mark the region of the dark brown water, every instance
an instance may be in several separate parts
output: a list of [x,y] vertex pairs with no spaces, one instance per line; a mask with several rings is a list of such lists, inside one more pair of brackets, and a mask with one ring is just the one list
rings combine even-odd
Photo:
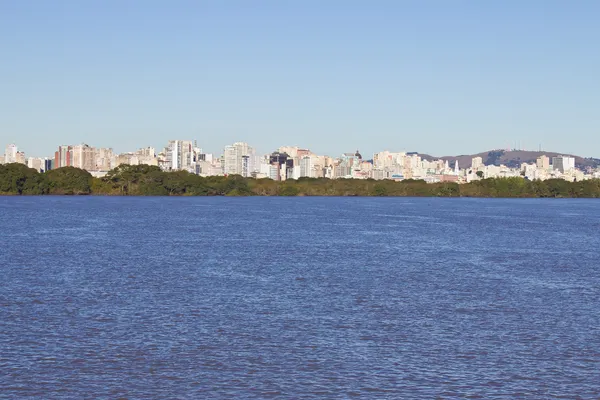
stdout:
[[600,398],[600,201],[582,200],[357,199],[331,198],[11,198],[0,198],[0,398],[82,399],[87,398],[286,398],[301,399],[366,398],[370,399],[457,398]]

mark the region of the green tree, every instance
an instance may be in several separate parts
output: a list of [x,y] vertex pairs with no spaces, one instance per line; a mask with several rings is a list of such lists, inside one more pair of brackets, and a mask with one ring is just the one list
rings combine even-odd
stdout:
[[373,194],[376,196],[386,196],[388,195],[388,191],[387,187],[383,184],[376,184],[374,185]]
[[279,196],[297,196],[300,192],[300,190],[294,184],[285,182],[287,183],[281,187],[279,191]]
[[164,186],[160,177],[163,173],[158,166],[142,165],[130,165],[122,164],[108,172],[103,180],[112,184],[114,188],[118,188],[121,194],[130,194],[134,195],[139,194],[138,187],[140,180],[149,178],[147,182],[144,182],[144,191],[147,193],[160,193],[159,187]]
[[164,182],[164,186],[167,191],[169,195],[182,195],[186,193],[188,188],[189,178],[188,180],[190,174],[186,171],[178,171],[165,174]]
[[48,171],[45,174],[48,184],[48,194],[69,195],[86,195],[91,193],[92,177],[90,173],[84,170],[70,166]]
[[37,195],[44,194],[47,190],[47,184],[43,176],[34,169],[29,168],[25,165],[17,163],[11,163],[9,164],[0,165],[0,193],[5,194],[12,194],[19,195],[23,194],[30,195]]
[[573,185],[565,180],[559,179],[549,179],[544,182],[548,189],[548,191],[551,197],[571,197],[569,188]]

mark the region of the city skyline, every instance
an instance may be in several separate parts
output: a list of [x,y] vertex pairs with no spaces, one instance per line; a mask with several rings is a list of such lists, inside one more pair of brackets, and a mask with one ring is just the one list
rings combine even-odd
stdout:
[[551,1],[460,2],[452,4],[438,0],[419,2],[380,1],[373,3],[334,0],[324,3],[311,0],[293,3],[260,1],[252,7],[243,2],[131,1],[78,2],[73,0],[60,0],[49,3],[0,2],[0,24],[3,88],[0,98],[0,141],[17,142],[31,154],[46,154],[58,143],[91,143],[125,152],[142,142],[159,147],[164,137],[195,137],[212,151],[238,140],[251,143],[265,153],[282,143],[310,144],[316,152],[334,154],[344,142],[369,154],[382,148],[414,150],[440,156],[509,147],[520,141],[523,148],[556,150],[583,156],[597,156],[600,145],[600,123],[596,117],[600,102],[600,83],[596,77],[600,56],[594,49],[600,38],[596,17],[600,12],[600,3],[582,0],[574,3]]
[[[422,148],[409,148],[400,145],[396,147],[386,146],[375,150],[371,152],[361,150],[373,147],[368,145],[366,140],[360,144],[354,143],[341,143],[337,144],[337,148],[330,152],[319,151],[319,146],[307,146],[302,143],[290,143],[287,145],[305,148],[316,149],[315,152],[331,156],[336,156],[353,148],[358,149],[367,154],[374,154],[380,151],[415,152],[441,158],[446,157],[455,157],[464,155],[477,154],[490,151],[499,150],[512,151],[516,150],[520,151],[545,152],[567,154],[583,157],[600,158],[600,149],[591,151],[585,154],[574,153],[560,149],[546,148],[542,143],[529,147],[521,141],[512,141],[508,140],[504,141],[503,146],[488,148],[483,148],[473,145],[464,147],[474,149],[471,151],[463,151],[456,153],[445,152],[438,154],[432,151],[428,151],[426,145]],[[144,144],[143,138],[138,144],[131,147],[127,147],[123,145],[113,145],[102,140],[80,140],[67,144],[63,143],[62,145],[86,144],[98,147],[104,147],[113,149],[116,153],[125,153],[134,152],[141,147],[152,147],[156,149],[162,148],[166,139],[158,142],[158,144],[152,143]],[[58,145],[55,144],[46,151],[38,152],[32,152],[27,147],[26,151],[29,156],[40,157],[49,157],[53,155]],[[223,144],[215,149],[203,146],[201,147],[211,153],[218,154],[223,151],[228,142],[223,142]],[[281,147],[281,142],[270,148],[264,149],[254,146],[259,153],[266,154],[271,152]],[[22,141],[16,140],[11,141],[5,140],[2,142],[6,144],[13,143],[18,143],[20,148],[24,149],[25,146],[19,145]],[[234,139],[229,143],[244,141]],[[201,145],[201,141],[197,139],[189,139],[197,141]],[[33,145],[32,148],[38,148],[38,146]],[[251,140],[243,142],[253,142]]]
[[38,158],[28,157],[14,144],[8,144],[5,148],[4,155],[0,157],[0,164],[24,164],[38,172],[43,172],[64,167],[73,167],[88,171],[93,176],[101,178],[122,165],[144,165],[158,167],[162,172],[183,171],[204,177],[238,175],[247,178],[269,178],[276,181],[305,178],[358,179],[390,180],[399,181],[410,179],[422,180],[428,183],[449,182],[464,183],[487,178],[519,177],[532,180],[562,179],[570,182],[600,178],[600,160],[576,158],[565,154],[532,152],[525,156],[523,151],[516,150],[518,157],[501,158],[510,151],[493,151],[477,155],[457,156],[446,158],[437,158],[414,152],[396,152],[385,150],[373,154],[372,159],[363,156],[359,150],[342,153],[336,156],[318,154],[309,149],[296,146],[281,146],[273,152],[260,154],[252,145],[245,142],[236,142],[227,145],[217,154],[209,153],[200,147],[196,140],[171,139],[159,152],[153,147],[140,147],[135,152],[119,153],[110,148],[95,147],[87,144],[69,145],[59,145],[53,157]]
[[[315,146],[307,146],[300,144],[292,143],[282,144],[280,143],[271,148],[264,151],[252,145],[252,148],[259,154],[269,154],[283,147],[295,147],[303,149],[309,149],[315,153],[321,154],[330,157],[336,157],[354,148],[367,156],[367,160],[373,155],[383,151],[413,153],[439,158],[460,157],[467,155],[475,155],[493,151],[518,151],[554,153],[579,157],[600,159],[600,155],[596,156],[595,155],[587,156],[580,154],[572,153],[558,149],[546,149],[540,145],[536,148],[524,148],[521,142],[515,141],[511,143],[507,141],[507,146],[485,149],[481,149],[471,152],[462,152],[454,154],[449,153],[437,154],[419,149],[383,147],[372,152],[362,151],[366,146],[342,143],[338,144],[338,149],[330,153],[313,150]],[[41,154],[34,154],[20,145],[20,142],[14,141],[10,141],[0,142],[0,146],[7,146],[18,145],[19,150],[27,154],[28,157],[45,158],[54,158],[57,147],[66,146],[88,146],[111,149],[116,153],[124,154],[133,153],[144,148],[150,148],[158,150],[165,148],[165,143],[172,142],[172,139],[165,139],[158,145],[153,145],[141,142],[128,149],[119,150],[124,146],[100,145],[96,142],[86,141],[80,141],[69,143],[55,144],[47,153]],[[205,147],[200,140],[192,138],[186,139],[177,139],[195,143],[195,145],[206,153],[214,154],[216,156],[222,156],[231,142],[223,144],[216,150]],[[233,140],[233,143],[241,142],[248,143],[242,140]]]

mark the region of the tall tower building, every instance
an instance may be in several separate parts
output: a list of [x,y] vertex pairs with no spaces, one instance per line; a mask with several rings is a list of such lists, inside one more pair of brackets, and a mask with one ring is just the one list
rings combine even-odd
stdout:
[[89,171],[93,171],[96,170],[96,149],[86,144],[79,145],[73,146],[71,150],[72,154],[72,166]]
[[564,173],[567,171],[576,169],[575,168],[575,159],[572,157],[560,156],[558,157],[553,157],[552,160],[553,169],[556,170],[561,171],[559,172]]
[[313,177],[313,166],[312,159],[311,157],[307,155],[308,156],[303,156],[300,160],[300,177]]
[[16,145],[14,144],[10,144],[6,146],[5,153],[5,161],[3,161],[7,164],[9,163],[13,163],[17,162],[17,156],[18,150]]
[[537,168],[541,169],[548,170],[550,165],[550,158],[545,155],[541,155],[543,156],[538,157],[536,161],[536,164]]
[[241,175],[248,178],[254,172],[255,172],[258,166],[256,162],[256,154],[254,149],[246,143],[242,142],[237,142],[232,145],[225,146],[223,157],[223,173],[226,175]]
[[177,170],[190,170],[194,162],[193,141],[189,140],[170,140],[164,151],[166,159],[166,163],[165,167],[170,170],[176,171]]
[[73,156],[72,147],[65,145],[61,145],[55,153],[55,168],[59,168],[68,166],[72,166],[72,160]]

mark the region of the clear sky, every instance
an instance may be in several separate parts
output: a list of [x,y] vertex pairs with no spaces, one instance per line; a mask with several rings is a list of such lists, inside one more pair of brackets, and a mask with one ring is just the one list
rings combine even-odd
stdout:
[[29,156],[50,156],[57,145],[87,143],[93,146],[111,146],[117,151],[132,151],[141,146],[163,147],[168,139],[196,139],[206,151],[220,153],[225,144],[245,140],[264,153],[283,145],[296,145],[331,155],[358,149],[365,155],[382,150],[423,152],[438,156],[471,153],[510,146],[557,151],[600,158],[600,0],[413,0],[211,0],[0,0],[0,147],[15,141]]

